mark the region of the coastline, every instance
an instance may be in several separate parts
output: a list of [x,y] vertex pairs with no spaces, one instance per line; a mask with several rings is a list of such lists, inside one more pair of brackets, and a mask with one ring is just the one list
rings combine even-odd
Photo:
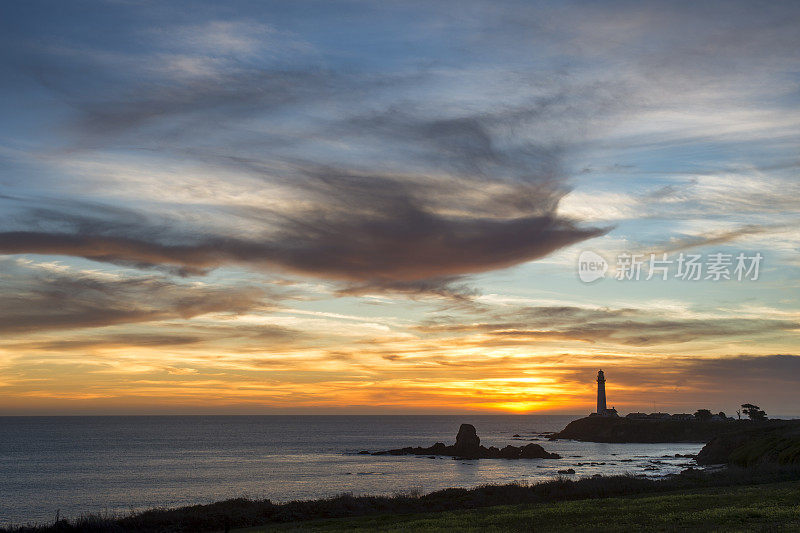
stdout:
[[[741,465],[727,457],[741,444],[738,438],[730,441],[725,439],[706,446],[718,459],[701,463],[710,466],[706,471],[694,470],[695,461],[685,462],[691,455],[674,454],[687,470],[675,470],[657,479],[647,477],[644,473],[617,475],[606,470],[606,463],[599,463],[595,473],[566,468],[576,461],[575,468],[584,462],[575,455],[565,456],[561,463],[518,458],[510,464],[533,465],[538,469],[554,466],[561,475],[544,481],[512,482],[496,478],[483,485],[463,486],[439,484],[424,491],[407,490],[393,495],[373,493],[333,493],[340,495],[290,499],[208,498],[215,503],[183,505],[156,504],[138,512],[83,516],[79,518],[56,519],[58,523],[44,522],[30,528],[7,527],[1,532],[99,531],[211,531],[311,520],[362,516],[372,514],[398,514],[455,511],[509,504],[536,504],[586,498],[626,497],[633,494],[682,490],[712,486],[734,486],[800,480],[800,464],[780,465],[778,460],[784,457],[782,440],[773,441],[772,437],[781,436],[794,447],[795,429],[800,429],[797,423],[776,421],[772,424],[746,426],[759,437],[769,437],[769,447],[758,447],[759,456],[748,450],[748,462]],[[506,460],[492,459],[469,461],[455,456],[446,461],[417,456],[405,458],[391,458],[390,462],[401,461],[404,467],[431,467],[440,474],[449,469],[463,470],[465,464],[472,464],[467,470],[472,471],[482,464],[493,465],[490,469],[509,464]],[[634,455],[618,456],[612,453],[618,464],[631,465]],[[773,429],[787,428],[788,433],[761,435],[769,426]],[[480,441],[467,423],[473,443],[477,450]],[[734,467],[721,470],[712,464],[727,463]],[[563,446],[579,445],[579,441],[561,441]],[[344,455],[353,460],[367,459],[360,455]],[[535,437],[515,434],[513,438],[524,440]],[[269,477],[264,477],[258,483],[269,485]],[[669,458],[650,462],[663,465]],[[456,446],[464,443],[456,435]],[[59,501],[50,500],[57,508]],[[736,466],[756,467],[747,469]]]
[[[4,433],[0,441],[0,454],[11,460],[5,464],[8,475],[0,479],[0,494],[5,494],[0,510],[0,525],[52,521],[59,508],[61,517],[75,518],[88,513],[126,513],[160,507],[174,508],[242,497],[271,498],[273,502],[326,498],[347,492],[357,495],[390,495],[397,492],[429,492],[453,487],[470,488],[485,484],[502,484],[552,479],[560,469],[574,468],[576,477],[641,472],[653,477],[680,472],[690,460],[674,458],[674,453],[697,454],[703,445],[608,445],[567,441],[548,443],[546,434],[563,429],[575,416],[525,415],[488,415],[484,416],[400,416],[290,417],[258,416],[66,418],[4,420]],[[564,457],[560,460],[458,460],[450,457],[368,456],[357,454],[361,449],[384,450],[407,445],[427,446],[440,440],[451,445],[462,421],[475,424],[484,446],[525,445],[532,441]]]
[[547,482],[532,484],[487,485],[473,489],[447,489],[425,494],[401,494],[389,497],[342,495],[332,498],[275,504],[268,500],[233,499],[210,504],[168,509],[156,509],[120,517],[85,516],[75,520],[60,520],[51,524],[0,529],[1,533],[60,533],[81,531],[154,533],[164,531],[197,533],[294,524],[300,526],[307,521],[326,519],[403,515],[422,513],[456,512],[512,505],[537,505],[571,501],[619,498],[730,487],[748,487],[784,483],[796,492],[800,485],[800,466],[755,468],[732,467],[708,471],[689,469],[680,474],[657,480],[631,476],[614,476],[573,480],[561,477]]

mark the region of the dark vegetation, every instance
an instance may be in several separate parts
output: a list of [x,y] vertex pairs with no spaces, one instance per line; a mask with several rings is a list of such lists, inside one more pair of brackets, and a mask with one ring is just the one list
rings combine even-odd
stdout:
[[800,511],[797,504],[800,493],[800,482],[785,482],[750,486],[715,487],[657,494],[565,501],[549,503],[496,506],[470,510],[400,515],[376,515],[360,517],[309,521],[278,526],[265,526],[237,531],[237,533],[261,533],[281,531],[327,532],[375,531],[383,533],[406,532],[480,532],[491,531],[514,532],[608,532],[619,533],[708,531],[800,531]]
[[498,486],[485,486],[473,489],[452,488],[423,495],[399,495],[388,497],[342,495],[327,499],[276,504],[268,500],[235,499],[206,505],[199,505],[173,509],[156,509],[125,517],[113,518],[86,516],[73,521],[61,520],[51,525],[28,527],[14,527],[0,531],[4,533],[137,532],[206,532],[307,520],[385,514],[399,514],[473,509],[500,505],[529,504],[614,497],[638,494],[791,481],[800,481],[800,468],[763,466],[757,469],[731,468],[713,472],[706,472],[690,469],[679,475],[661,480],[654,480],[632,476],[617,476],[571,480],[561,478],[533,485],[514,484]]
[[762,421],[767,419],[766,413],[757,406],[752,404],[747,403],[741,405],[742,412],[752,420],[757,421]]
[[[706,421],[711,420],[715,416],[709,409],[699,409],[693,415],[697,420]],[[727,415],[723,412],[718,412],[716,416],[724,421],[727,419]]]

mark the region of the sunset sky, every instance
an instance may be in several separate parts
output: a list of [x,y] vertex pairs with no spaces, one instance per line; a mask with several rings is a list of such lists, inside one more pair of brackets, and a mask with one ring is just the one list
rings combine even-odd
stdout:
[[[608,402],[621,411],[693,412],[700,406],[733,414],[740,403],[757,403],[771,415],[800,414],[800,2],[174,2],[125,0],[50,2],[30,0],[0,4],[0,414],[255,413],[589,413],[594,407],[595,372],[606,371]],[[616,279],[618,254],[732,256],[762,254],[758,279],[680,280],[674,263],[666,279]],[[578,254],[588,249],[610,263],[607,278],[586,284],[578,278]]]

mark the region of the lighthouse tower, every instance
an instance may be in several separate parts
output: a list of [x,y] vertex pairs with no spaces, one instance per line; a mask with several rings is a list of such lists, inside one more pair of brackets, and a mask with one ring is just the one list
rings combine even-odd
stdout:
[[603,371],[599,369],[597,376],[597,412],[590,415],[591,416],[614,417],[618,417],[618,414],[615,408],[607,408],[606,398],[605,383],[606,382]]
[[606,400],[605,383],[605,379],[603,371],[599,369],[597,377],[597,414],[602,416],[606,413],[607,409]]

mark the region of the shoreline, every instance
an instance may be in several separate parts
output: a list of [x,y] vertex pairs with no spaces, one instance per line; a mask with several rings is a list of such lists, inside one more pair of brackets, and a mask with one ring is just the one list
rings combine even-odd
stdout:
[[690,468],[680,473],[657,479],[628,475],[592,477],[573,479],[560,476],[552,480],[532,484],[516,483],[501,485],[485,485],[471,489],[451,488],[423,494],[397,494],[393,496],[355,496],[344,494],[330,498],[273,503],[269,500],[231,499],[207,504],[165,509],[157,508],[122,516],[87,515],[73,520],[61,519],[56,523],[3,527],[0,533],[48,533],[81,531],[146,533],[162,531],[209,532],[303,522],[313,520],[399,514],[458,511],[516,504],[542,504],[578,500],[587,500],[717,487],[735,487],[787,482],[800,482],[800,466],[763,466],[759,468],[728,467],[703,470]]
[[[90,530],[97,531],[211,531],[319,519],[353,517],[374,514],[398,514],[453,511],[514,503],[543,503],[586,498],[596,498],[689,489],[710,486],[728,486],[800,480],[800,461],[795,461],[799,449],[796,438],[800,432],[800,424],[784,421],[775,421],[769,424],[748,425],[749,431],[726,432],[705,445],[699,454],[708,456],[698,471],[694,462],[678,466],[690,468],[654,478],[642,473],[578,473],[572,468],[560,469],[555,477],[533,482],[516,482],[512,480],[493,480],[483,485],[462,488],[440,484],[426,492],[412,490],[391,495],[362,492],[360,497],[347,492],[336,495],[290,500],[232,498],[205,504],[191,504],[165,508],[159,507],[125,513],[89,515],[66,519],[56,518],[55,524],[46,522],[22,527],[7,522],[0,524],[0,532],[40,533]],[[462,452],[453,459],[471,460],[462,453],[483,449],[475,429],[471,424],[461,424],[454,445],[435,444],[433,448]],[[754,440],[768,439],[752,450],[747,448],[746,461],[738,462],[739,447]],[[675,454],[674,457],[689,458],[698,456]],[[614,424],[606,419],[602,425]],[[405,448],[388,451],[405,452]],[[629,457],[619,462],[633,461]],[[792,464],[782,464],[788,458]],[[715,463],[728,463],[727,467]]]
[[[431,458],[359,457],[362,447],[380,450],[407,444],[429,445],[440,439],[451,445],[463,418],[419,417],[388,417],[385,424],[374,426],[374,417],[359,417],[350,425],[331,417],[275,422],[271,416],[252,426],[249,417],[215,417],[204,423],[190,419],[176,425],[163,418],[156,423],[124,418],[110,426],[102,419],[86,422],[35,422],[11,425],[10,442],[34,441],[19,458],[10,471],[14,475],[0,483],[0,492],[6,493],[0,514],[0,525],[51,521],[60,507],[62,517],[75,518],[84,513],[125,513],[164,506],[179,507],[240,497],[271,498],[275,501],[317,499],[344,493],[389,495],[398,491],[431,491],[449,488],[552,479],[558,469],[574,468],[578,475],[636,473],[651,459],[675,464],[658,465],[662,472],[644,472],[651,475],[679,472],[682,460],[661,459],[676,452],[696,454],[701,446],[671,446],[638,451],[621,446],[619,450],[562,441],[555,451],[543,435],[562,429],[570,419],[534,416],[472,418],[486,446],[523,445],[534,439],[548,450],[565,456],[561,461],[507,461],[487,467],[480,463],[469,466],[448,457]],[[159,463],[170,466],[163,474],[145,461],[149,453],[159,453]],[[36,473],[32,462],[38,460],[40,472],[56,470],[62,472],[59,480]],[[53,454],[44,443],[55,437],[66,444]],[[110,462],[106,458],[111,452],[129,457],[125,464]],[[104,493],[108,478],[116,480],[109,494]],[[633,462],[617,461],[630,455]],[[150,489],[158,482],[158,494]]]

